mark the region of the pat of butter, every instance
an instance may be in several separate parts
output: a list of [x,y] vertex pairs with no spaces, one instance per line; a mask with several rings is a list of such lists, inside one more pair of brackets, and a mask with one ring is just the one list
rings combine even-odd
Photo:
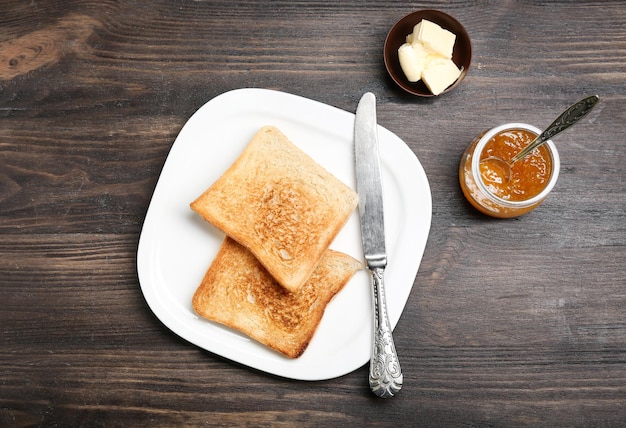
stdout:
[[422,79],[422,74],[425,66],[428,53],[424,48],[420,46],[418,47],[408,43],[404,43],[398,50],[399,61],[402,69],[405,75],[410,82],[416,82]]
[[422,20],[414,27],[413,32],[412,43],[420,42],[428,49],[445,57],[450,58],[452,57],[453,48],[456,40],[456,34],[442,28],[438,25],[428,20]]
[[461,72],[451,59],[454,46],[456,39],[456,35],[427,20],[423,20],[414,26],[413,33],[406,36],[406,41],[398,50],[398,58],[402,69],[409,82],[415,82],[422,80],[434,95],[440,94],[460,76]]
[[439,94],[457,80],[461,73],[461,72],[451,59],[445,58],[437,59],[429,63],[422,72],[422,79],[431,92],[435,95]]

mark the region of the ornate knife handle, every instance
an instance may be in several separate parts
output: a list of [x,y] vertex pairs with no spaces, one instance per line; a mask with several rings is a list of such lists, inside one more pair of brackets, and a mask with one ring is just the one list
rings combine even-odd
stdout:
[[374,326],[372,352],[370,364],[369,379],[370,387],[373,393],[380,397],[385,398],[393,397],[402,388],[403,378],[392,335],[392,330],[388,318],[383,277],[384,273],[384,268],[375,268],[371,270],[372,276],[372,285],[374,312]]

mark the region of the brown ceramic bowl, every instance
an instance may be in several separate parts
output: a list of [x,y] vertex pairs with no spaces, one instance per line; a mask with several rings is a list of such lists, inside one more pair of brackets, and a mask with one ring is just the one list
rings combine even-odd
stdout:
[[426,19],[437,24],[456,35],[452,59],[457,66],[462,69],[462,73],[454,83],[439,95],[445,94],[459,85],[467,73],[471,63],[472,51],[469,35],[463,26],[454,18],[442,12],[435,10],[422,10],[410,14],[401,19],[392,27],[387,36],[384,47],[384,62],[390,77],[405,91],[417,96],[430,97],[434,96],[422,81],[414,82],[409,82],[403,72],[398,59],[398,49],[406,40],[406,36],[413,32],[413,27],[423,19]]

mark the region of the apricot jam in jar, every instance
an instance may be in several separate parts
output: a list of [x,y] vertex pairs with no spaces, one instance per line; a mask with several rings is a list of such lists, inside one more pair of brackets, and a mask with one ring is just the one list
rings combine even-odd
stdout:
[[556,183],[560,167],[559,156],[555,146],[550,140],[512,165],[510,175],[500,167],[498,163],[489,158],[495,157],[508,161],[534,140],[541,131],[533,126],[520,123],[509,123],[494,128],[479,135],[468,147],[463,154],[459,168],[459,177],[461,189],[469,202],[482,213],[499,218],[509,218],[522,215],[534,209],[544,201]]

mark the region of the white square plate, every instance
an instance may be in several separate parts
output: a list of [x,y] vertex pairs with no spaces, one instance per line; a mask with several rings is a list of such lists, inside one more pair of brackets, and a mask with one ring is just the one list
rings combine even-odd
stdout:
[[[191,306],[191,299],[218,250],[225,235],[202,220],[188,205],[221,176],[240,154],[258,129],[265,125],[275,125],[296,145],[346,184],[355,189],[353,150],[354,114],[312,100],[289,94],[265,89],[238,89],[223,94],[206,103],[187,122],[176,139],[166,160],[149,206],[139,241],[137,261],[140,284],[148,305],[159,319],[176,334],[201,348],[250,367],[284,377],[303,380],[318,380],[334,378],[353,371],[369,361],[372,341],[372,308],[370,279],[367,270],[359,271],[330,303],[312,340],[303,355],[297,359],[289,359],[240,333],[197,316]],[[405,306],[419,267],[430,229],[432,206],[429,184],[421,164],[406,144],[391,132],[378,126],[384,193],[384,204],[388,265],[385,275],[388,311],[391,324],[395,327]],[[358,214],[356,210],[330,248],[363,260]]]

